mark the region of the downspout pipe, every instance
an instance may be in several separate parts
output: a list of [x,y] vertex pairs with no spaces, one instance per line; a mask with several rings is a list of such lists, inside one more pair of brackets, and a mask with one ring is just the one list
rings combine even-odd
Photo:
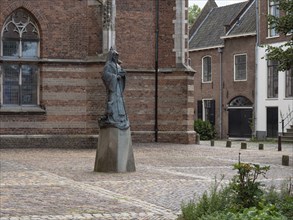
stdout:
[[258,120],[257,119],[258,115],[257,110],[258,112],[258,62],[259,56],[258,52],[259,42],[259,5],[259,1],[257,0],[255,0],[256,8],[255,14],[256,12],[256,36],[255,55],[255,81],[254,102],[254,113],[253,117],[254,125],[254,130],[253,132],[255,137],[258,138],[257,129],[257,124]]
[[222,98],[223,90],[223,73],[222,68],[223,70],[222,59],[223,50],[222,48],[218,48],[218,50],[220,57],[220,77],[219,84],[220,82],[219,88],[220,92],[219,93],[219,138],[222,139],[222,114],[223,116],[222,111],[222,102],[223,102],[222,100],[223,96]]
[[156,0],[156,25],[155,30],[156,28],[155,35],[155,123],[154,127],[155,133],[155,142],[158,142],[158,68],[159,50],[159,0]]

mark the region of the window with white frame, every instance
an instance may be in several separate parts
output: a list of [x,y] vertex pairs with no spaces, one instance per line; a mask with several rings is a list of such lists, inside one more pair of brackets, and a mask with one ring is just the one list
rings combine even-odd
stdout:
[[245,54],[239,54],[234,56],[234,80],[236,81],[240,81],[247,80],[247,55]]
[[211,63],[211,57],[209,56],[207,56],[202,59],[202,82],[211,82],[212,80]]
[[267,70],[268,68],[267,79],[267,97],[270,98],[277,98],[278,96],[278,61],[273,61],[269,60],[268,63]]
[[286,88],[285,86],[286,90],[286,97],[293,97],[293,74],[292,69],[288,70],[286,72]]
[[213,125],[215,125],[215,100],[211,99],[205,99],[201,100],[198,100],[197,107],[197,113],[198,119],[200,119],[204,121],[208,121]]
[[[280,1],[274,0],[268,0],[268,14],[269,16],[280,17],[279,2]],[[269,37],[273,37],[278,36],[278,34],[274,26],[268,25],[268,35]]]
[[39,73],[38,66],[36,65],[39,55],[39,31],[36,23],[32,16],[24,9],[18,9],[11,14],[5,21],[1,34],[1,42],[2,46],[1,53],[2,60],[1,69],[1,95],[2,93],[1,101],[1,105],[10,105],[17,106],[34,105],[38,105],[38,77]]

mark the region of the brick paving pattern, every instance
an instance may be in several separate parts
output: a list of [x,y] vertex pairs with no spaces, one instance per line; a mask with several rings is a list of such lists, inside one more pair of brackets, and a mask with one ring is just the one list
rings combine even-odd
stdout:
[[[99,173],[93,172],[96,151],[92,149],[0,149],[0,190],[0,220],[87,219],[168,219],[176,219],[180,213],[180,205],[193,199],[197,199],[204,191],[209,189],[215,178],[220,179],[224,175],[223,183],[227,182],[237,172],[232,169],[232,165],[238,162],[239,152],[242,162],[258,163],[262,165],[270,165],[271,169],[267,174],[267,179],[262,179],[263,183],[278,185],[293,176],[293,169],[292,160],[293,150],[291,145],[283,145],[283,150],[278,153],[276,144],[265,144],[265,150],[259,151],[256,143],[248,143],[248,150],[240,150],[240,142],[233,142],[232,148],[226,148],[224,141],[215,141],[215,147],[209,146],[209,142],[202,141],[201,145],[157,144],[152,143],[140,144],[134,144],[134,151],[137,171],[133,173]],[[286,154],[290,156],[290,166],[281,166],[281,157]]]

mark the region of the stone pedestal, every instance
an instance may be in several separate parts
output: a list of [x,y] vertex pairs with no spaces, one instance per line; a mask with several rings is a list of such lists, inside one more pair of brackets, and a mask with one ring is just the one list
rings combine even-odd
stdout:
[[130,128],[123,130],[113,127],[109,127],[105,128],[101,128],[100,130],[96,155],[94,170],[96,172],[135,172],[135,164],[132,145],[131,135]]

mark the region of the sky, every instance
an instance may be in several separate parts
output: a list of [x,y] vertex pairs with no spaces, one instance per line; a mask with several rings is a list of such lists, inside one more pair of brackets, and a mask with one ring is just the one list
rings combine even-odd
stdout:
[[[247,0],[216,0],[217,5],[219,6],[223,6],[231,4],[233,4],[245,1]],[[189,0],[189,6],[192,6],[194,4],[198,5],[201,8],[203,8],[207,1],[208,0]]]

